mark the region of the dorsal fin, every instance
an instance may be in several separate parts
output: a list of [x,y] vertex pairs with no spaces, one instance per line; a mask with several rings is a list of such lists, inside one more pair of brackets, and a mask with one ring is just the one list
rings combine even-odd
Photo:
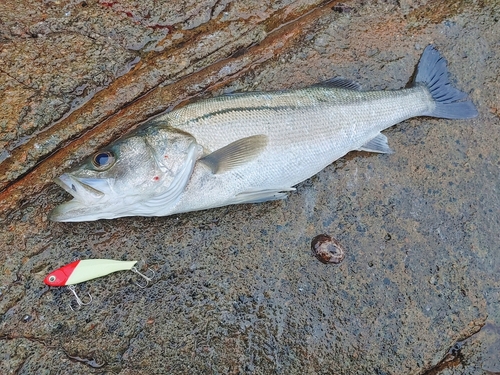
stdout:
[[316,86],[321,87],[336,88],[340,88],[359,91],[361,90],[361,85],[358,83],[354,81],[340,77],[335,77],[318,83],[313,86]]

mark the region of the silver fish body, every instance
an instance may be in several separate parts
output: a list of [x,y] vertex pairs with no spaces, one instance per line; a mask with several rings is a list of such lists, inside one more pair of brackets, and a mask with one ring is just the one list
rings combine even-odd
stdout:
[[222,174],[208,173],[202,164],[195,169],[175,212],[189,211],[245,202],[252,196],[257,201],[283,197],[281,192],[291,190],[293,186],[317,173],[330,164],[350,151],[362,149],[365,143],[379,135],[380,131],[410,117],[418,116],[434,105],[429,94],[421,87],[410,90],[367,92],[317,86],[304,89],[270,93],[251,93],[220,97],[189,106],[165,115],[159,119],[192,135],[203,148],[205,153],[210,153],[238,140],[260,134],[267,135],[267,146],[255,159]]
[[59,177],[56,182],[74,196],[73,200],[53,209],[50,218],[57,221],[82,221],[114,218],[124,216],[161,216],[222,206],[232,204],[258,202],[285,198],[287,191],[293,190],[293,186],[317,173],[335,160],[353,150],[362,150],[385,153],[391,152],[386,138],[381,131],[406,119],[417,116],[429,116],[449,118],[469,118],[477,115],[477,111],[466,95],[449,85],[446,62],[433,47],[429,45],[421,58],[413,87],[395,91],[360,91],[354,84],[338,78],[309,88],[276,92],[244,93],[218,97],[197,102],[161,116],[94,155],[81,166]]

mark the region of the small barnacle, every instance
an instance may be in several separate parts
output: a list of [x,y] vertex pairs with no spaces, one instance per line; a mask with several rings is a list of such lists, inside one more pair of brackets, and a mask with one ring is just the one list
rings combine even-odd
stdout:
[[315,237],[314,237],[311,243],[311,249],[313,254],[317,259],[323,263],[327,264],[332,263],[336,264],[341,263],[345,256],[345,251],[342,245],[334,238],[326,234],[321,234]]

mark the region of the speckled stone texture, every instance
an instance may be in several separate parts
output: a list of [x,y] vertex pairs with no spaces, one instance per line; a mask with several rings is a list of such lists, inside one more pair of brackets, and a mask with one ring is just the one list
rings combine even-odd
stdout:
[[[500,372],[500,271],[500,178],[499,118],[500,112],[500,6],[497,1],[351,1],[324,3],[309,1],[53,1],[19,0],[0,4],[0,225],[0,373],[5,374],[347,374],[478,374]],[[228,207],[163,218],[131,218],[84,223],[54,223],[47,220],[49,210],[70,197],[49,180],[141,122],[184,101],[238,90],[272,90],[306,86],[338,75],[358,81],[365,89],[398,89],[408,84],[425,45],[433,43],[448,61],[453,84],[470,94],[480,113],[477,119],[458,121],[416,117],[385,131],[394,154],[385,156],[354,151],[302,184],[284,201]],[[142,270],[153,269],[156,277],[145,290],[135,285],[137,275],[124,271],[77,285],[78,295],[92,294],[93,303],[73,312],[69,307],[73,295],[63,287],[50,289],[41,282],[48,272],[74,260],[91,258],[141,260]],[[340,265],[322,264],[310,252],[311,239],[324,232],[338,239],[347,253]]]

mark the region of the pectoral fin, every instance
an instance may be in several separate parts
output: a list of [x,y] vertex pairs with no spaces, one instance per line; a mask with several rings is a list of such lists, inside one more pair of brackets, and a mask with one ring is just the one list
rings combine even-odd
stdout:
[[390,154],[395,152],[388,146],[388,140],[386,136],[380,133],[376,136],[376,137],[370,140],[366,143],[360,148],[357,150],[362,151],[381,153]]
[[256,158],[265,148],[268,142],[268,137],[265,135],[256,135],[240,139],[225,146],[198,160],[210,168],[214,174],[222,173],[242,165]]

